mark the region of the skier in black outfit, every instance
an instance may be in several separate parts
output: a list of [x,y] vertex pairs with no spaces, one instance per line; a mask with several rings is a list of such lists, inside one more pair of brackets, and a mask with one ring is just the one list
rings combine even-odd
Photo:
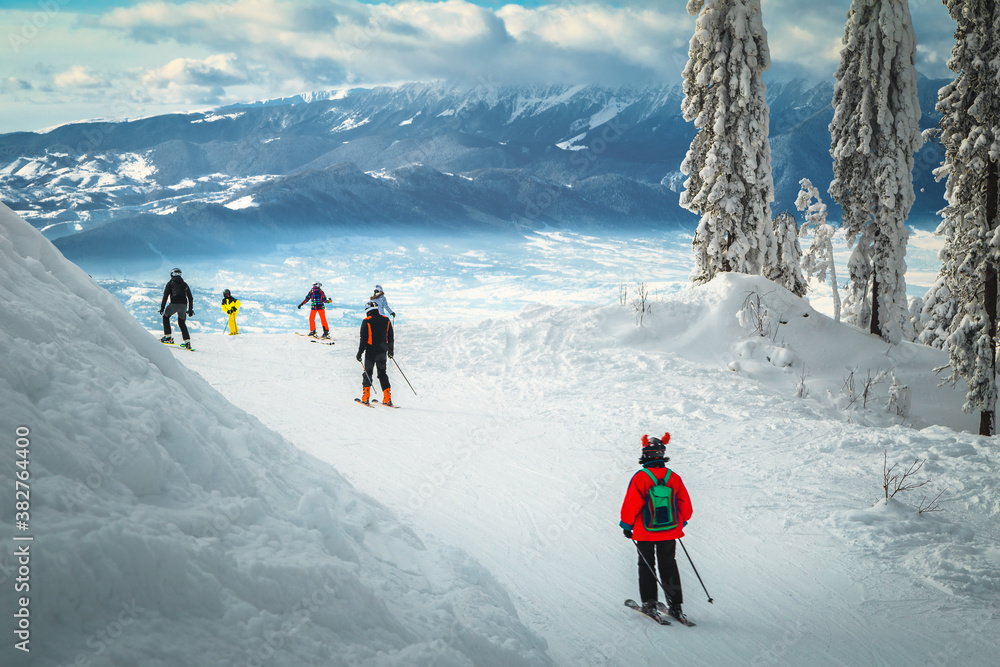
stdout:
[[[159,314],[163,316],[164,335],[160,340],[164,343],[170,344],[174,342],[171,332],[170,318],[176,313],[178,320],[178,326],[181,331],[183,339],[182,347],[191,349],[190,338],[185,319],[185,315],[194,316],[193,305],[193,298],[190,288],[183,279],[179,268],[174,268],[171,272],[171,277],[164,289]],[[168,297],[170,301],[170,306],[167,306]]]
[[361,402],[369,404],[370,393],[372,384],[371,380],[373,371],[377,366],[377,375],[383,391],[383,403],[392,406],[390,385],[386,370],[387,358],[391,359],[394,354],[394,338],[392,324],[388,318],[379,314],[379,305],[373,301],[369,301],[366,305],[366,317],[361,325],[359,348],[356,359],[360,362],[364,353],[365,357],[364,365],[365,371],[362,378],[363,389]]

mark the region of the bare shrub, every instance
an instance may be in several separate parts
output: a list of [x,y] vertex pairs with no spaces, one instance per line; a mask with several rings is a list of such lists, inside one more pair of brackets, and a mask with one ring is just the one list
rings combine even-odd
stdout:
[[941,490],[935,497],[928,501],[926,500],[926,496],[922,497],[921,502],[918,507],[918,514],[928,513],[932,512],[945,511],[940,506],[938,502],[941,496],[947,489],[947,487]]
[[775,337],[778,330],[762,300],[762,296],[754,291],[750,291],[746,296],[738,316],[741,325],[750,328],[752,332],[762,337]]
[[651,294],[644,282],[639,284],[637,291],[637,297],[632,300],[632,305],[636,312],[637,324],[642,327],[644,316],[652,311],[652,307],[651,298]]
[[883,487],[886,501],[892,498],[898,493],[912,490],[924,486],[930,480],[918,481],[909,478],[921,469],[925,461],[918,458],[903,472],[894,472],[898,464],[888,466],[887,459],[887,452],[884,450],[883,479]]
[[878,385],[884,383],[886,376],[889,372],[878,370],[873,374],[870,368],[867,370],[866,375],[863,379],[856,375],[858,369],[854,368],[845,378],[842,390],[849,400],[848,407],[852,406],[856,402],[861,398],[863,408],[867,408],[868,401],[872,399],[874,395],[874,388]]

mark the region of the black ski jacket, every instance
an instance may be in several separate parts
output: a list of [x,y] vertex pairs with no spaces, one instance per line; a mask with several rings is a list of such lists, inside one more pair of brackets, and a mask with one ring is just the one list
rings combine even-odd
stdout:
[[175,276],[165,285],[160,310],[164,309],[169,298],[171,304],[180,304],[184,305],[189,309],[193,309],[193,297],[190,289],[181,276]]
[[360,331],[360,340],[358,356],[367,349],[374,353],[388,353],[391,357],[394,353],[394,338],[392,324],[388,318],[374,311],[363,320]]

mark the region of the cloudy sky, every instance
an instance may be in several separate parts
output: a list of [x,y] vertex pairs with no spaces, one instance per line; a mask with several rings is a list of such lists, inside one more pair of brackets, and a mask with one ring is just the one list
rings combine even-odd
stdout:
[[[415,0],[374,2],[359,0],[213,0],[138,2],[119,0],[4,0],[0,15],[0,132],[39,129],[74,120],[101,117],[135,117],[349,86],[441,79],[502,84],[533,81],[612,84],[679,81],[694,23],[683,0],[523,0],[519,3],[484,0]],[[774,64],[771,76],[833,77],[849,0],[763,0],[763,14]],[[918,70],[931,77],[944,77],[955,28],[940,0],[909,0],[919,47]]]

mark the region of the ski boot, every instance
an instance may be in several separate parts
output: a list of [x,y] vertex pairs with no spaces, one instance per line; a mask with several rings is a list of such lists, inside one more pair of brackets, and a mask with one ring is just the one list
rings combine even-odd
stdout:
[[329,329],[324,329],[323,332],[322,336],[319,337],[322,339],[330,340],[330,334]]
[[316,338],[316,331],[315,329],[308,332],[307,336],[313,337]]
[[640,610],[642,613],[655,618],[661,616],[663,605],[655,600],[647,600],[642,603]]
[[389,406],[393,406],[391,399],[391,390],[387,388],[388,389],[384,389],[382,401],[384,405]]
[[671,604],[667,611],[668,615],[679,622],[684,625],[689,625],[693,626],[694,624],[688,620],[687,616],[683,612],[680,604]]
[[370,405],[370,399],[371,387],[363,387],[361,402],[366,405]]
[[174,342],[172,336],[165,335],[160,338],[160,342],[166,344],[173,344]]
[[178,346],[180,347],[188,350],[192,350],[192,349],[190,341],[184,341],[183,343]]

